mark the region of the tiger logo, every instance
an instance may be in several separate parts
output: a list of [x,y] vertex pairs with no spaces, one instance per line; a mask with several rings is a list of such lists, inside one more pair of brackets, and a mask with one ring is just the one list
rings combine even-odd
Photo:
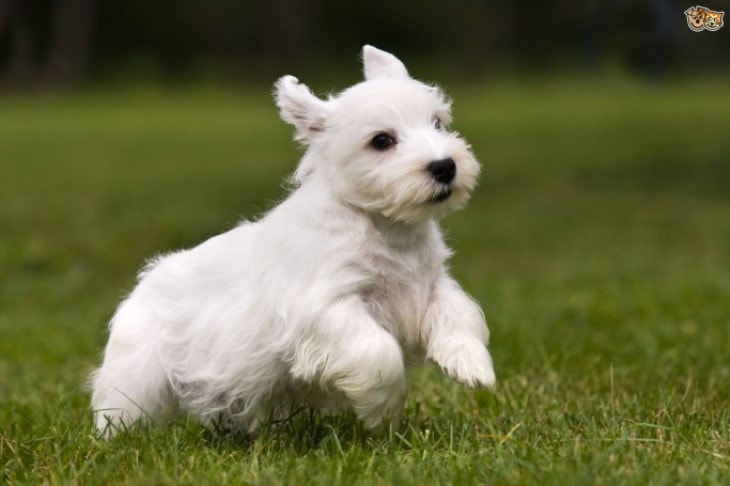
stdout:
[[716,31],[723,27],[724,23],[724,11],[714,11],[703,6],[697,6],[688,8],[684,13],[685,14],[688,26],[692,31],[699,32],[705,30],[712,31]]

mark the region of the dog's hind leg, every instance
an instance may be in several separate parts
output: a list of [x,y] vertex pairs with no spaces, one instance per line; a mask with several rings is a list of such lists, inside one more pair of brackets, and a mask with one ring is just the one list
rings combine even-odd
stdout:
[[165,418],[174,408],[169,382],[159,359],[156,340],[148,338],[155,330],[133,300],[128,300],[120,308],[112,323],[112,329],[102,365],[92,376],[92,403],[97,433],[109,437],[132,426],[143,423],[156,424]]

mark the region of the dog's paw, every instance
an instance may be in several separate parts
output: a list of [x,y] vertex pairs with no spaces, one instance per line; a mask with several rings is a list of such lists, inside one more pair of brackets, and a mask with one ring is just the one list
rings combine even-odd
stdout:
[[496,380],[491,357],[486,347],[478,341],[461,341],[439,350],[432,357],[447,375],[469,387],[494,389]]

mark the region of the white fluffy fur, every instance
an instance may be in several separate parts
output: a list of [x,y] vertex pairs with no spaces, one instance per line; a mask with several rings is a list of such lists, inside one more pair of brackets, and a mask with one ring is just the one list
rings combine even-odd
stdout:
[[[296,127],[296,137],[308,148],[293,177],[297,189],[258,222],[247,222],[194,248],[153,259],[141,273],[137,287],[120,306],[110,324],[110,335],[102,366],[92,375],[93,405],[98,432],[112,435],[119,426],[147,420],[158,423],[181,409],[207,423],[221,419],[233,427],[253,432],[262,421],[286,415],[292,408],[307,405],[332,411],[351,406],[369,428],[398,420],[406,393],[405,364],[431,358],[455,379],[469,386],[493,386],[495,379],[487,347],[488,333],[481,309],[448,274],[445,264],[450,255],[435,221],[465,204],[478,179],[479,166],[466,143],[455,134],[434,125],[437,117],[444,126],[450,121],[450,103],[438,89],[410,78],[404,65],[393,55],[365,45],[363,55],[366,80],[329,99],[322,101],[290,75],[277,81],[275,97],[283,119]],[[448,156],[456,163],[456,176],[450,184],[439,184],[425,166]],[[397,143],[386,150],[375,150],[370,141],[381,131],[392,135]],[[433,200],[448,186],[452,196],[440,203]]]

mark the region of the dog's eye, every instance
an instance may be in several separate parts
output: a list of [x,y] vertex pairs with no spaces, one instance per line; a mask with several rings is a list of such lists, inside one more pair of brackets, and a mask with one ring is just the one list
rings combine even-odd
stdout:
[[381,133],[372,138],[371,145],[377,150],[385,150],[396,143],[395,139],[391,136],[385,133]]
[[438,130],[440,130],[442,127],[442,123],[440,118],[438,117],[434,117],[434,127]]

